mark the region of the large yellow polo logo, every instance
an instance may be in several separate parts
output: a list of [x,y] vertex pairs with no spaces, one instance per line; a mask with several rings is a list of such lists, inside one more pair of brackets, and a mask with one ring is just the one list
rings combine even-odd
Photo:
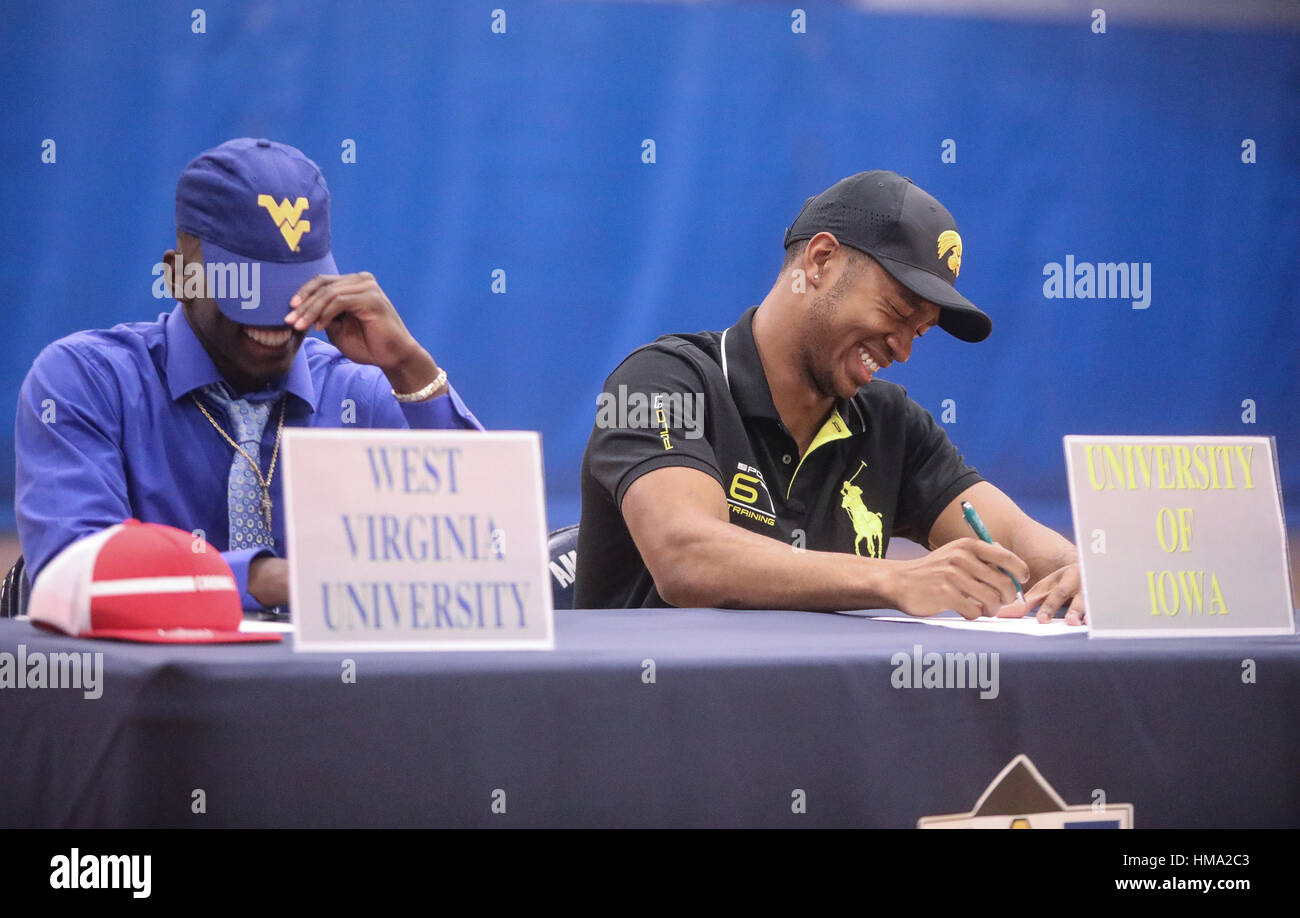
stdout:
[[951,249],[952,253],[947,260],[947,265],[955,277],[959,276],[962,254],[962,242],[958,232],[949,229],[940,234],[937,241],[938,256],[941,260],[945,253]]
[[867,465],[862,461],[859,470],[848,480],[842,483],[841,491],[842,501],[841,506],[848,512],[855,531],[855,553],[861,556],[860,545],[863,540],[867,541],[868,555],[873,558],[880,558],[882,553],[883,532],[882,515],[867,508],[862,499],[862,488],[852,483],[856,477]]
[[265,208],[280,230],[291,251],[298,251],[301,235],[310,232],[311,225],[309,220],[300,219],[302,212],[308,208],[308,200],[304,197],[298,197],[291,206],[286,197],[277,203],[271,195],[259,194],[257,201],[258,206]]

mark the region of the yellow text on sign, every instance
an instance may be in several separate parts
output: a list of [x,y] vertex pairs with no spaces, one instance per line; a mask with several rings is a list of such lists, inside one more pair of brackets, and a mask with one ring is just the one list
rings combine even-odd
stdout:
[[1156,521],[1157,537],[1162,548],[1166,552],[1180,551],[1185,552],[1190,551],[1191,534],[1192,508],[1178,508],[1176,515],[1173,509],[1165,507],[1158,512]]
[[1162,571],[1150,571],[1146,572],[1152,615],[1177,616],[1181,610],[1189,615],[1218,614],[1227,615],[1228,611],[1215,572],[1209,572],[1208,585],[1206,579],[1207,572],[1198,570]]

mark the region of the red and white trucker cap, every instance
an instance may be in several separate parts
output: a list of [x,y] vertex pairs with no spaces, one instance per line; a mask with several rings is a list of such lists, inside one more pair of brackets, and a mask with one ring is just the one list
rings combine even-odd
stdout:
[[219,551],[195,535],[173,527],[129,519],[72,543],[46,565],[32,587],[28,608],[29,619],[38,626],[76,636],[162,643],[216,643],[281,640],[280,633],[243,633],[239,629],[242,618],[241,598],[232,570]]

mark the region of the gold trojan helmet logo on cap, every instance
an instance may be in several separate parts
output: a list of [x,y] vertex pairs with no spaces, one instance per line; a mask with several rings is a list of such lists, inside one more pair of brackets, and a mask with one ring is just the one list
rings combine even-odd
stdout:
[[955,277],[959,276],[962,254],[962,242],[958,233],[954,230],[947,230],[940,234],[937,241],[938,249],[937,253],[940,260],[949,249],[954,250],[947,260],[947,265]]
[[258,206],[265,208],[279,229],[291,251],[298,251],[300,238],[305,233],[310,232],[311,224],[309,220],[300,219],[303,211],[308,209],[307,198],[298,196],[292,205],[286,197],[277,202],[270,194],[260,194],[257,199]]

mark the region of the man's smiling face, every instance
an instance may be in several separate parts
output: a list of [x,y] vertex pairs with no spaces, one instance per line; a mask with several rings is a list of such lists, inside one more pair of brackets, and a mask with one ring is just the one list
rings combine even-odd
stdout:
[[[218,370],[237,392],[241,394],[259,389],[288,373],[306,332],[293,330],[287,323],[270,327],[245,325],[232,320],[222,313],[215,301],[208,296],[188,300],[177,296],[184,306],[189,323]],[[187,273],[192,270],[191,265],[202,265],[202,241],[185,233],[178,233],[178,243]],[[283,312],[289,312],[287,302]]]
[[909,360],[913,339],[922,335],[938,322],[940,311],[936,305],[921,299],[896,281],[871,257],[843,246],[835,257],[844,259],[838,276],[827,292],[818,294],[811,302],[801,336],[800,355],[802,373],[813,389],[826,398],[849,398],[879,371],[894,362]]

